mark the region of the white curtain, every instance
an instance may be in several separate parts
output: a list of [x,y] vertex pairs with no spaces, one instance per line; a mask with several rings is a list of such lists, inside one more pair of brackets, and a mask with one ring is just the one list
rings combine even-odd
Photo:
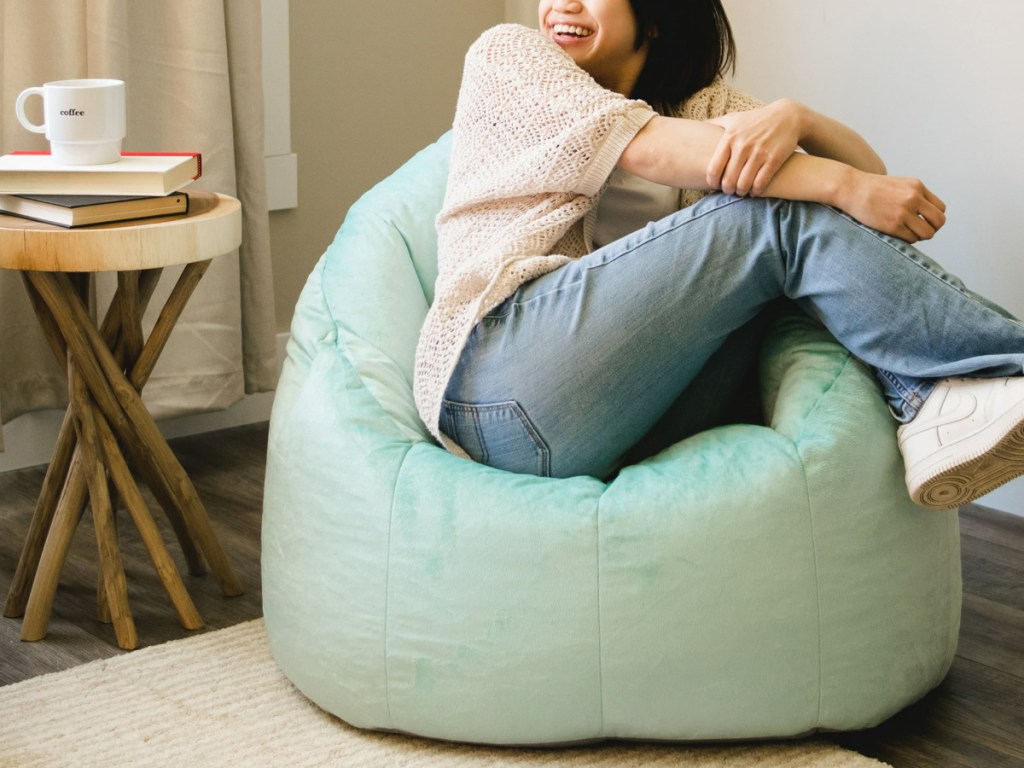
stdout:
[[[86,77],[109,77],[125,80],[129,115],[124,151],[199,151],[203,157],[203,177],[190,187],[238,196],[243,208],[243,242],[239,251],[216,259],[195,292],[143,394],[156,418],[226,408],[245,394],[273,390],[277,378],[268,220],[264,172],[260,2],[256,0],[0,0],[0,68],[0,151],[47,149],[44,137],[23,130],[13,113],[14,102],[21,89],[53,80]],[[18,274],[0,269],[0,424],[35,409],[63,407],[66,402],[65,377],[42,338]],[[151,324],[179,270],[168,269],[150,305],[146,324]],[[98,282],[97,305],[101,313],[112,292],[112,280]]]

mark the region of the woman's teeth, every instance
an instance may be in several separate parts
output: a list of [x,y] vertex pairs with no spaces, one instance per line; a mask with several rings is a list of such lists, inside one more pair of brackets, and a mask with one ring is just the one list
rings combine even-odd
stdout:
[[578,37],[588,37],[593,34],[592,30],[587,29],[582,27],[564,24],[555,24],[552,29],[555,34],[562,35],[570,35]]

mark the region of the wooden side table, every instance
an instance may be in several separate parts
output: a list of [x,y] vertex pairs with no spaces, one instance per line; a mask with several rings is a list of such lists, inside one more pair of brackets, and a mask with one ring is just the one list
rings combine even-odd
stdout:
[[[204,556],[225,595],[239,595],[243,590],[211,527],[208,516],[192,484],[139,396],[192,292],[214,257],[233,251],[241,241],[241,205],[233,197],[193,191],[188,215],[72,229],[67,229],[8,216],[0,216],[0,268],[19,270],[48,344],[68,375],[70,401],[3,612],[10,618],[24,615],[21,638],[30,641],[45,637],[60,574],[76,528],[88,503],[94,520],[99,562],[98,612],[102,621],[112,622],[119,647],[136,648],[136,630],[128,603],[126,579],[117,540],[114,512],[118,496],[138,530],[183,627],[197,630],[203,623],[143,499],[130,467],[143,479],[168,516],[191,573],[202,573]],[[147,340],[140,322],[164,266],[186,264]],[[102,323],[95,323],[86,306],[96,272],[117,272],[117,289]]]

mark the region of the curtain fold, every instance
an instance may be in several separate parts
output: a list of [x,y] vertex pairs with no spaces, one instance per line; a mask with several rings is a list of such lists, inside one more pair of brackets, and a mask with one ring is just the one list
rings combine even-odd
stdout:
[[[129,115],[124,151],[197,151],[203,154],[203,177],[186,189],[217,191],[239,197],[243,207],[243,240],[239,251],[216,258],[193,296],[144,391],[144,400],[157,418],[224,409],[247,393],[273,390],[277,378],[269,236],[263,152],[263,112],[260,2],[241,0],[0,0],[0,36],[3,46],[0,76],[0,148],[4,152],[47,148],[44,137],[24,131],[14,115],[13,103],[21,89],[53,80],[86,77],[111,77],[125,80]],[[44,343],[18,274],[0,269],[0,424],[32,410],[64,407],[67,387],[62,371]],[[150,328],[180,268],[169,268],[143,323]],[[101,314],[113,292],[114,280],[105,274],[97,282],[97,306]]]
[[262,21],[259,13],[252,13],[253,0],[225,0],[226,32],[236,160],[236,195],[242,204],[244,237],[240,249],[241,322],[246,393],[270,391],[276,388],[278,372],[269,220],[267,206],[262,66],[251,66],[262,61]]

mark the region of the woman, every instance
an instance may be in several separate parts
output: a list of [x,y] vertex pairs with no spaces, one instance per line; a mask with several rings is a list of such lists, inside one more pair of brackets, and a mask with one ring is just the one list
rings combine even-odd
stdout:
[[539,31],[508,24],[487,31],[468,52],[454,125],[450,178],[438,224],[439,278],[417,352],[416,396],[421,415],[444,446],[461,455],[510,471],[560,477],[583,474],[606,478],[670,408],[688,405],[687,388],[726,340],[779,298],[788,298],[819,320],[855,355],[874,368],[899,427],[909,489],[915,501],[942,509],[964,503],[1024,472],[1024,324],[977,295],[909,245],[931,237],[945,223],[944,204],[918,180],[889,178],[878,156],[857,133],[790,100],[763,106],[726,86],[720,76],[731,64],[734,44],[720,0],[539,0]]

